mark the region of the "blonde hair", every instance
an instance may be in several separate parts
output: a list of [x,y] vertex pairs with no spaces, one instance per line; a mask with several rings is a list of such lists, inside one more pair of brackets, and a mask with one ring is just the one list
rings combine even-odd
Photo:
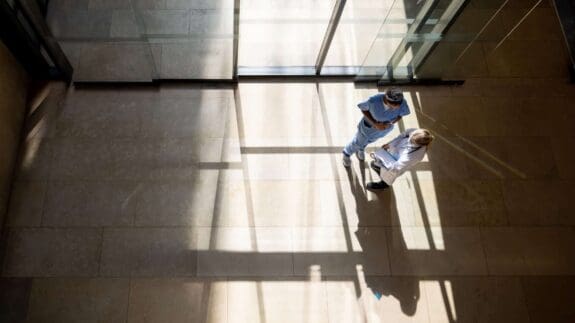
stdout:
[[415,130],[411,135],[411,141],[416,144],[423,146],[427,146],[431,144],[431,143],[434,139],[434,137],[429,130],[420,128],[420,129]]

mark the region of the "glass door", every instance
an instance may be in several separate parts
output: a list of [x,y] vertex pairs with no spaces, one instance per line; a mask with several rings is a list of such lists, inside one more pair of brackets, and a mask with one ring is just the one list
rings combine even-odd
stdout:
[[336,0],[241,0],[240,12],[238,75],[314,75],[316,60],[329,23]]
[[417,77],[415,72],[430,52],[436,43],[442,40],[444,33],[453,20],[468,1],[464,0],[433,0],[405,1],[396,0],[390,9],[377,34],[366,56],[358,73],[359,78],[377,77],[388,80],[410,80]]
[[440,40],[442,33],[467,1],[463,0],[391,0],[387,1],[348,1],[321,74],[323,75],[340,74],[344,72],[353,73],[360,79],[380,78],[397,79],[413,78],[415,68],[431,49],[430,44]]

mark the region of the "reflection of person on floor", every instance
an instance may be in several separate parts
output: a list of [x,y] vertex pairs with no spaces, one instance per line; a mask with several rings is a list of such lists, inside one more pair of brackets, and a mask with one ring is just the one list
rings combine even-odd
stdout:
[[364,151],[367,145],[386,135],[393,130],[393,124],[400,120],[402,116],[408,115],[410,111],[408,104],[404,99],[402,91],[397,88],[390,88],[382,93],[370,97],[367,101],[358,104],[359,109],[361,110],[364,116],[359,122],[357,132],[352,140],[343,150],[343,165],[348,168],[351,164],[350,156],[355,153],[358,159],[362,162],[365,158]]
[[423,159],[429,145],[434,139],[433,135],[426,129],[408,129],[399,135],[394,139],[372,154],[375,160],[371,162],[371,166],[380,176],[382,180],[379,182],[371,182],[367,184],[367,188],[373,190],[388,188],[395,180],[398,177]]

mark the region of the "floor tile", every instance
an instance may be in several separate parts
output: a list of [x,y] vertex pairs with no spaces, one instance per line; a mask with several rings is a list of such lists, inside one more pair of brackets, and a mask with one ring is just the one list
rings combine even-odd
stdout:
[[10,323],[25,322],[27,314],[31,288],[32,284],[32,280],[28,278],[0,278],[0,320],[3,322]]
[[421,215],[417,217],[417,224],[422,225],[429,223],[429,225],[456,226],[495,225],[507,224],[507,217],[500,181],[456,181],[434,180],[420,180],[413,186],[417,185],[414,190],[419,191],[414,198],[414,203],[420,204],[419,209]]
[[321,202],[319,196],[320,195],[318,182],[310,181],[257,181],[253,180],[249,182],[251,193],[251,202],[253,206],[253,214],[255,225],[260,226],[284,226],[288,227],[305,223],[310,220],[301,216],[304,214],[321,214]]
[[349,231],[344,228],[337,227],[329,228],[325,227],[321,228],[308,227],[310,228],[294,228],[294,267],[296,275],[305,275],[312,271],[317,271],[322,275],[330,276],[337,275],[349,275],[355,273],[358,266],[362,267],[366,275],[390,275],[390,269],[389,265],[390,259],[387,252],[386,233],[384,228],[358,228],[354,231]]
[[174,9],[206,9],[227,8],[233,8],[233,0],[166,0],[167,4],[167,8]]
[[528,322],[529,318],[520,280],[516,278],[484,277],[475,278],[448,277],[444,280],[424,282],[426,297],[428,302],[430,317],[430,322],[447,322],[451,321],[466,322],[472,321],[477,322]]
[[124,279],[105,279],[99,278],[95,279],[62,278],[58,279],[34,279],[27,320],[33,322],[104,322],[125,322],[128,307],[129,281]]
[[341,281],[330,281],[325,283],[326,285],[330,322],[429,322],[428,306],[424,288],[421,282],[414,278],[381,277],[375,276],[361,276],[357,282],[353,281],[358,278],[353,276]]
[[185,10],[146,10],[141,13],[141,17],[145,28],[145,34],[157,36],[163,35],[164,36],[170,36],[188,34],[190,21],[189,11]]
[[[161,78],[172,79],[227,79],[232,77],[232,46],[233,44],[231,39],[206,38],[204,39],[194,39],[183,42],[178,42],[164,43],[162,46],[162,53]],[[189,59],[192,57],[196,59]]]
[[225,131],[227,129],[222,124],[222,120],[228,121],[230,107],[228,99],[222,98],[204,98],[200,97],[196,99],[181,97],[183,98],[160,98],[158,104],[154,105],[150,105],[143,109],[142,122],[142,135],[146,137],[156,137],[179,138],[189,137],[206,139],[209,138],[223,138],[227,135]]
[[454,276],[481,275],[488,273],[480,235],[478,229],[471,227],[460,228],[422,227],[403,227],[401,228],[390,228],[389,249],[391,265],[391,270],[394,275],[450,275]]
[[40,226],[42,219],[42,213],[44,208],[46,188],[46,182],[34,181],[20,181],[14,183],[12,189],[8,221],[8,225],[13,227],[20,226]]
[[130,1],[122,0],[112,1],[114,0],[89,0],[89,4],[88,7],[90,10],[105,9],[130,9],[131,5]]
[[[549,139],[548,137],[525,137],[521,138],[507,136],[509,137],[473,137],[468,139],[480,150],[484,152],[489,158],[489,163],[498,169],[506,178],[517,178],[521,179],[534,178],[552,178],[556,177],[556,171]],[[478,173],[475,177],[482,176]]]
[[51,167],[53,159],[53,152],[54,146],[50,139],[44,138],[33,138],[22,143],[18,167],[17,165],[16,175],[19,180],[32,180],[37,181],[48,180],[50,177]]
[[139,25],[137,20],[136,13],[128,7],[123,10],[114,10],[110,30],[110,38],[137,38],[142,36],[145,32],[142,25]]
[[4,263],[3,275],[14,277],[29,277],[74,276],[78,277],[97,276],[102,236],[101,230],[91,229],[14,229],[9,232],[7,239],[7,251]]
[[378,194],[374,194],[365,189],[365,185],[359,175],[350,172],[349,182],[344,179],[337,181],[323,181],[320,183],[321,209],[321,213],[313,217],[301,216],[302,220],[300,225],[315,226],[349,226],[349,228],[391,225],[393,218],[397,216],[397,208],[392,192],[388,191]]
[[265,322],[269,323],[286,321],[293,322],[328,322],[327,305],[324,286],[322,282],[316,281],[311,281],[263,279],[259,281],[228,281],[228,322]]
[[195,225],[210,226],[214,217],[215,200],[219,184],[216,173],[210,174],[216,176],[202,176],[203,171],[198,178],[192,181],[164,182],[146,182],[139,185],[138,190],[133,196],[135,208],[135,224],[138,226],[186,226]]
[[147,106],[153,104],[153,100],[146,99],[136,96],[110,96],[103,93],[96,92],[85,95],[70,95],[67,99],[55,125],[54,135],[56,137],[91,138],[134,138],[139,136],[141,125],[141,110]]
[[552,149],[559,175],[560,179],[567,179],[571,180],[575,179],[575,172],[571,166],[575,160],[575,154],[568,149],[564,148],[568,146],[568,144],[574,137],[555,137],[557,136],[551,138]]
[[53,181],[48,185],[42,221],[43,225],[51,227],[96,226],[130,226],[134,224],[134,204],[133,197],[140,187],[137,182],[99,182],[89,181],[59,182]]
[[136,228],[132,229],[108,229],[104,230],[100,274],[104,276],[121,277],[150,277],[193,276],[196,272],[196,265],[195,236],[192,230],[188,229],[146,228]]
[[76,81],[119,81],[150,82],[154,76],[153,73],[153,58],[149,44],[142,42],[102,42],[96,43],[92,43],[84,45],[80,59],[79,66],[75,76]]
[[192,9],[190,12],[190,28],[189,30],[190,34],[212,34],[233,35],[233,11],[232,7],[227,7],[229,8],[216,10],[206,9]]
[[65,9],[53,7],[53,10],[49,10],[47,18],[47,22],[54,36],[59,39],[72,38],[94,39],[95,38],[105,38],[109,37],[112,14],[112,10],[94,10],[72,9]]
[[263,227],[251,228],[204,228],[198,229],[199,238],[198,267],[198,276],[259,276],[263,275],[279,277],[293,276],[293,261],[292,230],[288,228],[267,228]]
[[488,228],[482,229],[482,236],[489,273],[495,275],[571,275],[575,269],[574,255],[575,251],[574,244],[575,237],[571,229],[563,227],[533,227],[519,228]]
[[522,285],[529,314],[530,322],[538,323],[543,322],[555,322],[560,323],[565,322],[572,322],[575,318],[575,308],[572,297],[570,297],[571,292],[575,286],[575,280],[571,277],[560,277],[537,276],[522,278]]
[[226,281],[218,281],[186,279],[134,279],[131,284],[130,303],[127,322],[214,322],[227,322],[227,307],[228,298]]
[[575,193],[572,184],[566,181],[558,181],[554,180],[544,181],[538,180],[536,181],[506,181],[503,186],[505,203],[509,213],[509,218],[510,224],[517,225],[570,225],[575,222],[570,201],[564,196],[573,196]]

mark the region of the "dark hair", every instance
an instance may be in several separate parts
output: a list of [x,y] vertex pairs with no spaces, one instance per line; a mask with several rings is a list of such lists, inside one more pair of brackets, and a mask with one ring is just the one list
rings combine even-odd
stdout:
[[385,92],[385,97],[387,101],[393,104],[398,104],[402,103],[403,99],[403,94],[402,90],[396,87],[390,87],[392,88],[388,88]]

